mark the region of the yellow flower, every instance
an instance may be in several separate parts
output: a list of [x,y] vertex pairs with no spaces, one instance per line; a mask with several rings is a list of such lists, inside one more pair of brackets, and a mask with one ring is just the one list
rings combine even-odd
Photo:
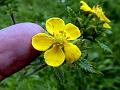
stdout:
[[111,22],[105,15],[102,9],[98,4],[95,8],[95,5],[92,9],[97,16],[99,18],[100,18],[101,21],[109,23],[110,22]]
[[84,11],[86,11],[93,12],[93,10],[87,5],[88,4],[83,1],[80,1],[80,9]]
[[104,23],[103,26],[103,28],[110,29],[111,27],[108,23]]
[[55,67],[56,67],[60,66],[64,61],[65,59],[65,57],[68,62],[72,63],[77,60],[78,60],[81,55],[81,52],[77,46],[72,44],[72,43],[68,42],[71,40],[74,40],[78,38],[81,34],[79,28],[74,25],[70,23],[69,23],[65,25],[64,21],[62,19],[58,18],[51,18],[46,21],[46,28],[50,35],[43,33],[39,33],[33,36],[32,39],[32,46],[36,49],[40,51],[45,51],[44,55],[45,61],[48,65]]
[[95,6],[91,9],[92,8],[88,6],[87,3],[83,2],[85,1],[80,1],[80,5],[81,3],[80,8],[81,10],[89,12],[94,13],[96,14],[98,18],[100,18],[101,21],[109,23],[110,22],[111,22],[105,15],[102,9],[99,5]]

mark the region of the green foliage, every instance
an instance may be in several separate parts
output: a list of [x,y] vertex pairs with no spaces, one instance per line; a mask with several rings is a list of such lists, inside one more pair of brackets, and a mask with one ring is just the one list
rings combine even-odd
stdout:
[[97,40],[98,45],[105,51],[110,52],[108,53],[112,53],[112,50],[106,45],[105,44],[98,41]]
[[93,73],[97,73],[96,72],[93,68],[92,64],[90,64],[87,60],[83,59],[85,60],[80,60],[79,64],[81,68],[85,70],[86,71]]
[[17,11],[20,1],[21,0],[0,0],[0,5],[2,12],[7,13],[7,14],[12,13],[16,11]]
[[120,88],[120,62],[119,58],[120,52],[120,29],[119,31],[120,25],[120,15],[119,8],[120,10],[119,0],[86,0],[90,6],[92,6],[98,4],[102,5],[103,8],[107,15],[112,21],[111,26],[112,24],[112,31],[110,30],[103,30],[101,27],[101,23],[99,20],[93,21],[90,19],[95,15],[88,15],[88,13],[85,13],[79,10],[79,0],[23,0],[0,0],[0,12],[1,10],[0,17],[1,17],[0,22],[0,28],[3,28],[8,26],[11,25],[11,22],[9,14],[12,12],[16,18],[17,22],[37,22],[42,26],[44,27],[44,24],[47,19],[51,17],[58,17],[62,18],[67,22],[71,22],[79,27],[83,36],[74,42],[80,49],[82,51],[82,55],[80,59],[76,62],[74,64],[70,64],[68,63],[58,68],[54,68],[47,66],[41,68],[42,63],[44,64],[44,61],[42,62],[43,58],[42,56],[38,57],[35,62],[33,62],[28,66],[19,72],[11,76],[5,80],[0,83],[0,90],[62,90],[115,90],[119,90]]

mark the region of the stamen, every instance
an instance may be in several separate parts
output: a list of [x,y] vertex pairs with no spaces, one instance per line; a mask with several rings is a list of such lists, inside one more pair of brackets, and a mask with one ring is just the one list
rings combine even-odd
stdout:
[[49,41],[51,43],[54,41]]
[[59,44],[58,42],[57,46],[61,45]]
[[56,34],[55,35],[54,40],[54,44],[58,46],[63,46],[64,41],[66,36],[66,33],[62,30],[60,31]]

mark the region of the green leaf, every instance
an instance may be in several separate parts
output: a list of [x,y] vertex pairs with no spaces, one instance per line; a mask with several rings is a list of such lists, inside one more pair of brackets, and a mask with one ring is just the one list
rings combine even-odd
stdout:
[[97,40],[98,45],[105,51],[111,53],[112,53],[112,50],[105,44],[98,41]]
[[75,12],[74,12],[72,8],[68,7],[67,6],[68,15],[73,18],[75,18],[77,16]]
[[84,70],[91,73],[97,73],[95,69],[93,68],[92,64],[91,64],[85,59],[81,60],[79,60],[79,66]]

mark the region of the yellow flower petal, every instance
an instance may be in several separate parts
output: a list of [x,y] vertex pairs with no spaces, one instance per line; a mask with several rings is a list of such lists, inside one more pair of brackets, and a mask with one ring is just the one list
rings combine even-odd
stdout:
[[72,44],[73,43],[67,43],[64,47],[65,54],[66,60],[70,62],[71,63],[72,63],[80,58],[81,54],[81,52],[77,46]]
[[88,4],[83,1],[80,1],[81,6],[80,7],[81,10],[86,11],[93,12],[93,10],[87,5]]
[[65,60],[65,56],[63,51],[61,47],[57,46],[53,46],[52,48],[46,51],[44,55],[45,61],[48,65],[55,67],[57,67],[61,65],[64,61]]
[[99,19],[100,17],[100,20],[108,23],[111,22],[105,15],[102,9],[98,4],[96,7],[94,5],[93,10],[95,14],[96,14]]
[[103,26],[103,28],[110,29],[111,27],[108,23],[104,23]]
[[52,37],[47,35],[48,34],[43,33],[39,33],[35,35],[32,37],[32,46],[36,49],[40,51],[44,51],[48,49],[53,43],[53,41]]
[[111,22],[104,14],[103,12],[103,16],[99,19],[102,19],[100,20],[108,23]]
[[65,27],[66,36],[68,40],[74,40],[78,38],[78,36],[79,38],[81,34],[79,28],[74,25],[70,23],[68,23]]
[[59,31],[63,31],[63,29],[65,25],[64,21],[62,19],[58,18],[51,18],[47,20],[46,23],[46,28],[49,33],[53,35],[55,32],[55,34],[59,32]]

